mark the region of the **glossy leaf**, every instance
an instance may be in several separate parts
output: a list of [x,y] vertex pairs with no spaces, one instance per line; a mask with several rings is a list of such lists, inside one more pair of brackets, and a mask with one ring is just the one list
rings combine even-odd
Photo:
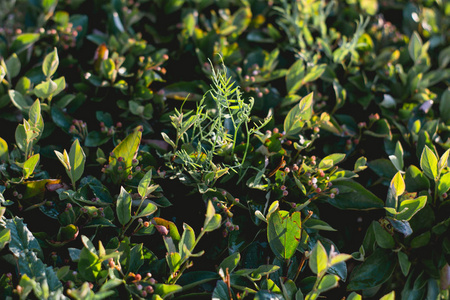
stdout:
[[58,84],[51,80],[47,80],[47,81],[41,83],[35,86],[34,91],[35,95],[40,98],[45,99],[50,98],[58,88]]
[[146,217],[152,214],[157,211],[157,207],[154,203],[150,202],[143,208],[139,212],[134,218],[139,218]]
[[207,208],[203,229],[204,231],[209,232],[214,230],[220,227],[222,218],[220,214],[215,214],[215,209],[211,201],[208,201]]
[[381,248],[390,249],[394,248],[395,244],[395,242],[393,236],[389,233],[381,226],[379,222],[375,221],[373,221],[373,228],[375,235],[375,236],[377,243]]
[[352,272],[350,277],[350,281],[347,287],[350,290],[362,290],[374,287],[379,285],[385,282],[389,279],[393,272],[396,265],[396,260],[393,253],[380,248],[377,248],[363,263],[355,268]]
[[80,144],[78,139],[76,139],[72,144],[69,154],[70,170],[70,177],[74,182],[78,181],[81,177],[84,171],[84,167],[86,159],[86,156]]
[[189,224],[184,223],[183,226],[183,233],[181,237],[180,241],[178,245],[178,251],[180,254],[182,259],[184,259],[188,258],[190,254],[193,250],[195,245],[195,233],[191,226],[187,225]]
[[119,222],[123,225],[127,224],[131,219],[131,207],[132,201],[131,197],[127,191],[122,187],[121,186],[121,190],[117,200],[116,210]]
[[150,169],[143,177],[140,181],[138,187],[138,192],[142,199],[148,198],[147,197],[148,195],[155,190],[152,186],[151,188],[150,185],[152,177],[152,169]]
[[130,174],[132,165],[132,160],[136,158],[139,145],[141,140],[142,133],[139,129],[141,128],[137,128],[117,145],[112,152],[114,156],[109,156],[109,163],[110,167],[115,168],[118,164],[118,159],[121,157],[124,164],[123,169],[126,174]]
[[9,244],[9,249],[16,257],[20,257],[20,253],[28,249],[37,252],[39,257],[43,257],[41,248],[37,239],[33,236],[32,232],[28,229],[25,223],[23,223],[23,219],[16,217],[13,219],[6,219],[5,222],[6,223],[5,227],[9,229],[11,236],[11,240]]
[[426,205],[427,201],[427,196],[420,196],[419,198],[413,199],[403,200],[400,204],[398,209],[399,213],[396,217],[396,219],[401,220],[409,221],[414,215]]
[[276,211],[269,216],[268,221],[268,227],[267,234],[270,247],[276,256],[281,259],[290,259],[294,255],[301,238],[301,216],[300,212],[295,212],[291,215],[286,211]]
[[321,293],[325,292],[338,286],[339,277],[335,275],[332,275],[328,274],[323,277],[318,286],[318,292]]
[[313,93],[311,93],[306,96],[296,105],[289,111],[284,121],[284,131],[287,136],[293,136],[299,133],[304,125],[306,121],[307,121],[311,118],[312,112]]
[[401,251],[397,252],[400,268],[404,276],[407,276],[409,272],[411,266],[411,262],[409,261],[408,256],[407,254]]
[[300,88],[302,86],[305,69],[303,60],[299,59],[301,60],[298,60],[290,67],[286,76],[286,87],[289,95],[290,94],[295,94]]
[[334,187],[339,189],[339,194],[336,195],[334,199],[329,198],[328,202],[334,206],[341,209],[349,209],[366,210],[379,208],[383,208],[384,204],[382,200],[366,189],[358,183],[353,181],[337,181],[332,183]]
[[0,230],[0,250],[4,248],[6,244],[8,244],[11,240],[11,233],[10,229],[6,228]]
[[7,69],[7,73],[11,79],[16,77],[19,73],[21,69],[21,63],[16,53],[13,53],[5,62]]
[[24,111],[28,110],[32,103],[19,92],[14,90],[9,90],[8,93],[12,103],[18,108],[22,111]]
[[23,179],[27,179],[34,173],[35,169],[39,163],[40,158],[40,154],[35,154],[26,160],[23,166]]
[[228,273],[232,273],[234,270],[238,265],[240,261],[241,257],[239,252],[235,252],[223,260],[219,266],[219,269],[221,269],[225,271],[228,269]]
[[438,193],[440,197],[450,189],[450,172],[448,172],[440,177],[438,183]]
[[426,176],[431,179],[434,180],[437,178],[438,174],[438,160],[436,156],[432,150],[429,147],[425,145],[424,149],[421,155],[420,161],[420,165]]
[[324,272],[326,272],[328,265],[328,258],[327,253],[325,249],[320,241],[318,241],[315,246],[311,252],[309,259],[309,265],[313,273],[318,275],[319,276],[323,275]]
[[58,67],[59,63],[59,59],[57,49],[55,46],[54,50],[45,56],[42,66],[42,70],[44,74],[47,78],[51,77],[56,71]]

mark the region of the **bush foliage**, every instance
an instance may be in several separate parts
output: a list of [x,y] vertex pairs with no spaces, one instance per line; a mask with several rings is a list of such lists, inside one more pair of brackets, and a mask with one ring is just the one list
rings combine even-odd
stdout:
[[450,2],[444,0],[392,1],[362,0],[270,0],[66,0],[4,0],[0,2],[0,262],[0,293],[3,298],[38,299],[308,299],[449,299],[450,273],[450,162]]

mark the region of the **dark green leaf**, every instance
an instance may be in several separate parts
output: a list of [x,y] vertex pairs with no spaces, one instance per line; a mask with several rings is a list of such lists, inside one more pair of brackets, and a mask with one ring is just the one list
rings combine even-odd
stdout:
[[32,44],[38,40],[40,36],[40,34],[36,33],[24,33],[26,34],[22,34],[18,35],[11,45],[10,50],[11,53],[16,52],[14,53],[19,53],[24,50],[32,46]]
[[223,260],[219,266],[219,269],[221,269],[225,272],[228,268],[228,272],[231,273],[232,273],[239,263],[241,257],[239,252],[235,252]]
[[350,180],[351,181],[337,181],[333,183],[333,187],[339,189],[339,194],[336,195],[334,199],[329,198],[328,202],[334,206],[341,209],[347,209],[366,210],[379,208],[383,208],[384,204],[382,200],[366,189],[360,184]]
[[393,272],[396,264],[396,260],[392,251],[387,251],[378,247],[361,265],[356,267],[352,272],[350,277],[350,281],[347,287],[350,290],[362,290],[371,288],[381,284],[385,282],[389,279]]
[[376,240],[378,244],[381,248],[390,249],[394,248],[395,244],[394,238],[393,238],[391,234],[386,231],[380,224],[379,222],[375,221],[373,221],[373,227],[375,235]]
[[21,218],[16,217],[13,219],[5,219],[6,228],[10,229],[11,238],[11,242],[9,244],[9,248],[12,253],[17,257],[19,257],[20,253],[26,249],[36,251],[41,258],[42,256],[42,251],[38,241],[33,235]]
[[131,207],[132,201],[131,197],[126,190],[122,187],[119,195],[117,199],[117,203],[116,210],[119,222],[123,225],[127,224],[131,219]]
[[185,291],[194,287],[201,284],[214,280],[220,279],[220,277],[217,273],[208,271],[192,271],[182,275],[177,282],[177,283],[183,287],[183,291]]

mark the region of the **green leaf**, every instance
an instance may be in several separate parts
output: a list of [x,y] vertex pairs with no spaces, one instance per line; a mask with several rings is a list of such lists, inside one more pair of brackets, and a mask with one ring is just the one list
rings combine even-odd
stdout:
[[123,169],[125,174],[128,175],[131,171],[132,163],[133,159],[135,159],[137,155],[138,148],[140,144],[142,135],[141,129],[139,126],[120,143],[116,146],[112,152],[114,155],[109,157],[109,163],[110,167],[115,168],[118,164],[118,158],[122,156],[124,166]]
[[402,272],[404,276],[407,276],[409,272],[411,266],[411,262],[409,261],[408,256],[407,254],[401,251],[400,251],[398,252],[397,252],[399,264]]
[[9,160],[9,158],[8,145],[4,139],[0,137],[0,161],[4,161],[8,162]]
[[323,275],[323,273],[327,271],[328,263],[328,258],[327,253],[325,249],[320,241],[318,241],[312,251],[309,257],[309,265],[313,273],[318,275],[319,277]]
[[44,99],[50,98],[57,89],[58,87],[57,83],[56,83],[50,79],[46,81],[39,84],[34,88],[34,92],[37,97]]
[[205,232],[209,232],[218,229],[221,225],[222,216],[219,214],[215,214],[207,224],[205,221],[205,225],[204,228],[203,228]]
[[16,127],[15,136],[16,143],[18,147],[21,151],[25,152],[28,143],[27,142],[27,136],[26,131],[24,125],[20,124]]
[[390,249],[394,248],[395,244],[395,242],[393,236],[384,229],[379,222],[375,221],[373,221],[373,228],[375,235],[376,240],[378,244],[381,248]]
[[386,202],[386,206],[395,210],[397,209],[398,203],[398,197],[402,195],[405,191],[405,183],[403,179],[402,175],[400,171],[398,171],[391,181],[389,188],[388,195]]
[[440,197],[450,189],[450,171],[439,178],[438,187],[438,193]]
[[53,97],[55,97],[57,95],[66,88],[65,76],[61,76],[53,81],[56,85],[56,89],[53,91],[52,96]]
[[284,280],[280,280],[280,283],[284,298],[287,299],[295,299],[295,295],[297,292],[297,288],[295,282],[290,279],[289,279],[284,282],[282,281]]
[[[343,153],[334,153],[323,158],[319,164],[319,169],[326,170],[327,170],[340,162],[344,159],[346,155]],[[329,162],[328,164],[327,161],[331,161],[331,166]]]
[[40,158],[40,154],[36,154],[32,156],[25,161],[23,167],[23,179],[26,179],[30,177],[33,173],[35,169],[39,162]]
[[97,251],[94,245],[90,239],[87,236],[83,235],[82,234],[81,239],[83,244],[88,250],[94,254],[98,255]]
[[327,291],[338,286],[339,277],[336,275],[332,275],[328,274],[324,276],[320,282],[317,288],[319,293],[322,293]]
[[63,153],[59,152],[60,151],[54,150],[54,151],[56,155],[65,168],[67,173],[68,173],[70,177],[70,171],[71,167],[69,157],[67,151],[64,149]]
[[361,156],[355,163],[354,168],[354,172],[358,172],[363,170],[367,168],[366,163],[367,165],[367,158],[363,156]]
[[413,61],[416,63],[420,57],[421,56],[423,44],[421,39],[418,33],[416,31],[412,34],[408,48],[409,54]]
[[116,210],[119,222],[123,225],[127,224],[131,219],[131,207],[132,201],[131,197],[127,191],[122,187],[119,195],[117,199],[117,203]]
[[4,65],[0,65],[0,82],[2,82],[7,73],[6,69],[4,69],[6,68],[2,66]]
[[361,295],[358,294],[354,292],[352,292],[347,298],[347,300],[362,300],[362,299]]
[[306,83],[314,81],[320,78],[320,77],[324,72],[326,69],[327,65],[325,64],[319,64],[321,65],[316,65],[309,69],[306,75],[302,80],[302,85],[306,84]]
[[17,54],[30,47],[39,39],[40,35],[41,34],[35,33],[24,33],[26,34],[21,34],[17,36],[15,40],[13,42],[9,50],[10,50],[11,53],[17,53]]
[[187,273],[186,273],[181,276],[177,282],[177,283],[183,287],[183,291],[185,291],[201,284],[214,280],[216,280],[220,279],[220,277],[217,273],[208,271],[191,271]]
[[218,281],[217,282],[216,287],[215,287],[212,295],[212,299],[215,300],[231,300],[228,292],[228,288],[224,281],[222,280]]
[[95,282],[97,277],[101,270],[101,262],[96,254],[92,252],[87,248],[83,247],[80,253],[78,264],[78,272],[84,280]]
[[11,230],[7,228],[5,228],[0,231],[0,250],[2,250],[5,246],[7,244],[11,241]]
[[139,270],[144,263],[143,246],[142,242],[132,247],[130,251],[130,262],[128,268],[128,272],[138,273]]
[[444,154],[443,154],[439,160],[438,165],[438,173],[441,174],[441,173],[445,167],[449,166],[448,165],[450,150],[450,149],[447,149]]
[[159,295],[164,298],[177,292],[181,290],[183,288],[179,285],[173,284],[161,284],[159,283],[155,285],[155,294]]
[[405,176],[405,178],[406,190],[410,192],[418,192],[423,190],[427,190],[430,188],[430,184],[429,180],[420,169],[413,165],[410,165],[407,170]]
[[203,229],[207,232],[212,231],[220,227],[221,223],[221,215],[215,213],[215,209],[211,201],[208,201],[206,214]]
[[9,244],[9,248],[12,253],[17,257],[19,257],[20,253],[26,250],[26,249],[37,252],[40,257],[43,257],[41,248],[38,241],[27,227],[23,222],[23,219],[16,217],[13,219],[5,219],[5,227],[9,229],[11,236],[11,240]]
[[420,161],[420,165],[426,176],[433,180],[436,180],[438,175],[438,161],[436,156],[432,150],[426,145],[425,145],[424,149],[421,155]]
[[74,182],[78,181],[81,177],[84,171],[84,167],[86,159],[86,156],[80,144],[78,139],[76,139],[72,144],[69,154],[70,170],[70,175],[69,175],[73,182]]
[[344,181],[337,181],[333,182],[333,188],[339,188],[339,193],[333,199],[329,198],[328,202],[334,206],[341,209],[347,209],[366,210],[380,208],[384,207],[383,201],[376,196],[358,183],[350,180]]
[[426,205],[427,201],[427,196],[420,196],[419,198],[413,199],[403,200],[400,204],[398,209],[399,213],[395,218],[399,220],[403,220],[408,221],[420,210]]
[[380,300],[393,300],[397,299],[395,297],[395,291],[390,292],[389,294],[387,294],[380,298]]
[[400,141],[397,141],[395,149],[395,155],[390,155],[389,158],[393,164],[396,168],[396,169],[400,171],[403,170],[404,166],[403,155],[403,149],[401,145]]
[[[178,250],[181,255],[181,258],[184,259],[188,258],[191,252],[192,252],[195,245],[195,233],[191,226],[187,225],[189,224],[184,223],[183,226],[183,233],[181,237],[181,239],[178,245]],[[187,251],[184,250],[187,249]]]
[[288,113],[284,121],[284,131],[287,136],[293,136],[299,133],[304,125],[306,121],[307,121],[311,118],[312,114],[313,93],[310,93],[301,100],[298,105],[295,105]]
[[241,256],[239,252],[235,252],[223,260],[219,266],[219,269],[221,269],[225,272],[228,268],[228,272],[231,274],[238,265],[241,258]]
[[295,62],[289,69],[286,75],[286,87],[289,95],[290,94],[295,94],[301,87],[303,83],[303,80],[305,69],[303,60],[300,59]]
[[152,169],[150,169],[143,177],[140,181],[138,187],[138,192],[141,197],[141,199],[145,199],[154,189],[153,188],[149,188],[151,182],[152,176]]
[[48,78],[49,78],[55,73],[57,69],[59,64],[59,60],[56,46],[53,51],[45,56],[42,66],[42,68],[44,75]]
[[47,267],[37,256],[35,252],[31,251],[25,251],[19,254],[18,263],[20,273],[24,276],[32,277],[39,285],[39,289],[41,293],[43,299],[49,299],[50,293],[58,290],[62,288],[62,284],[57,277],[55,272],[52,267]]
[[157,210],[157,206],[154,203],[150,202],[145,206],[145,208],[140,211],[139,212],[134,218],[139,218],[148,216],[152,214]]
[[106,58],[108,59],[103,60],[101,64],[101,71],[104,77],[112,81],[114,78],[115,80],[116,67],[114,61],[110,58]]
[[32,103],[20,93],[17,91],[13,90],[9,90],[8,93],[12,103],[19,109],[24,112],[25,111],[29,109]]
[[165,142],[169,144],[173,149],[176,149],[176,145],[175,144],[169,137],[166,133],[162,132],[161,133],[161,134]]
[[16,77],[20,72],[21,67],[21,63],[16,53],[13,53],[5,62],[7,69],[7,76],[8,74],[10,79],[11,79]]
[[336,231],[336,229],[332,228],[329,224],[319,219],[308,218],[303,224],[304,228],[307,228],[317,230],[332,231]]
[[448,88],[442,93],[439,106],[440,117],[441,117],[443,121],[447,123],[450,119],[450,88]]
[[431,236],[431,232],[429,231],[427,231],[415,237],[414,238],[411,242],[411,247],[414,248],[418,248],[426,246],[430,242]]
[[362,290],[370,288],[375,287],[387,281],[391,276],[395,268],[396,264],[396,260],[395,255],[392,251],[388,251],[381,248],[378,248],[374,250],[373,254],[366,258],[364,262],[353,270],[350,277],[350,281],[347,287],[348,290]]
[[295,212],[291,215],[286,211],[274,211],[268,218],[268,227],[267,234],[270,247],[276,256],[281,259],[290,259],[295,253],[297,247],[300,242],[302,229],[301,226],[301,216],[300,212]]
[[41,132],[43,131],[44,124],[43,121],[41,114],[41,105],[39,100],[37,99],[31,106],[28,113],[29,117],[29,121],[30,125]]

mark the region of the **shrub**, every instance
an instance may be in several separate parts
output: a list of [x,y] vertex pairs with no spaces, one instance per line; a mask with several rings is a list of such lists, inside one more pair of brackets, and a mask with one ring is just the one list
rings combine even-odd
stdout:
[[449,233],[450,146],[449,33],[449,4],[444,1],[275,1],[116,1],[40,1],[10,0],[0,3],[0,119],[2,131],[0,141],[0,292],[6,298],[70,299],[111,298],[315,299],[319,297],[355,299],[449,299],[450,246]]

